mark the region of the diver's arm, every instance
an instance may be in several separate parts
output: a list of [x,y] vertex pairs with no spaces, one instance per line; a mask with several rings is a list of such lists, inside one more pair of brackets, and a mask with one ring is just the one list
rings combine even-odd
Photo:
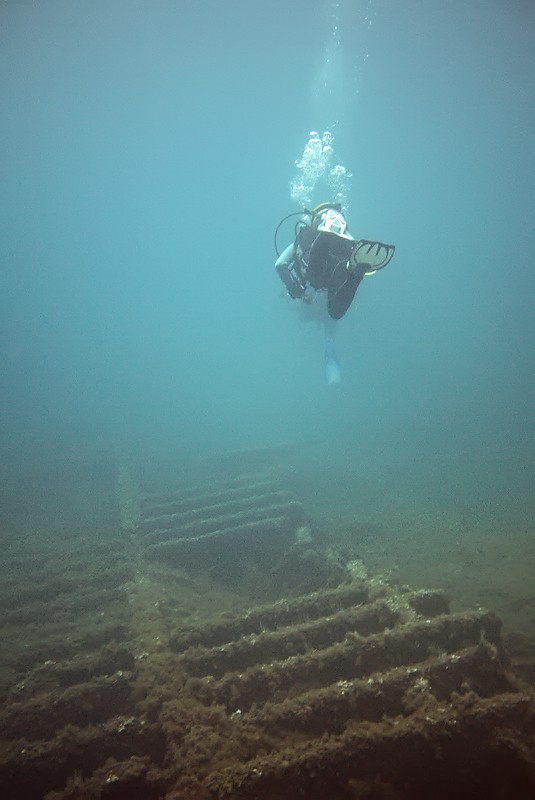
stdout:
[[305,293],[305,289],[292,272],[291,273],[290,267],[295,260],[295,244],[290,244],[281,254],[275,263],[275,267],[279,276],[285,285],[292,299],[301,298]]

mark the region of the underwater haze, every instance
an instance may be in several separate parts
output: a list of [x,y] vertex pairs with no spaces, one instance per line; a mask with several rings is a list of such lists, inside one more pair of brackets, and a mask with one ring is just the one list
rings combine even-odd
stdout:
[[[111,450],[126,443],[143,453],[173,450],[183,458],[315,441],[315,464],[347,464],[368,474],[390,468],[413,476],[411,491],[446,496],[510,497],[527,511],[533,478],[534,415],[534,177],[534,5],[527,0],[303,2],[187,1],[3,2],[0,11],[2,256],[0,335],[3,471],[22,462],[35,466],[91,446]],[[336,334],[343,380],[334,386],[325,382],[321,330],[302,321],[274,271],[273,231],[284,215],[299,210],[289,192],[310,131],[332,131],[334,159],[350,172],[347,212],[352,235],[396,243],[396,255],[387,269],[365,280]],[[291,219],[279,231],[280,247],[294,236]]]
[[[5,0],[0,5],[0,795],[3,800],[234,798],[265,800],[372,798],[526,800],[535,797],[535,232],[535,2],[522,0]],[[315,239],[345,253],[330,276],[367,266],[351,306],[336,324],[325,316],[326,291],[307,289],[305,301],[291,299],[274,264],[322,202],[340,228]],[[313,244],[306,277],[314,275]]]

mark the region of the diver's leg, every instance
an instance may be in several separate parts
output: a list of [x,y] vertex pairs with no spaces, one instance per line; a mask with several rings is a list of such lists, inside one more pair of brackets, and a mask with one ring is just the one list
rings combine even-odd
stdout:
[[340,383],[341,379],[341,373],[335,347],[335,336],[337,324],[336,320],[329,316],[325,308],[325,314],[323,322],[324,338],[325,372],[325,379],[328,384]]
[[337,324],[336,319],[334,319],[326,313],[323,320],[323,326],[325,338],[329,338],[334,340],[335,337]]
[[328,294],[328,313],[334,320],[342,318],[349,308],[353,300],[354,296],[363,276],[348,273],[345,282],[335,291],[329,289]]

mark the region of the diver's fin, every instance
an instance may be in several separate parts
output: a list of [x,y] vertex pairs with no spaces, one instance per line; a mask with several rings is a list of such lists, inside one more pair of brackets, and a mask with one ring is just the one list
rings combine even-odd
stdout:
[[391,244],[386,244],[379,242],[361,239],[356,242],[348,261],[348,266],[352,271],[367,275],[372,274],[388,265],[394,254],[395,250],[395,246]]

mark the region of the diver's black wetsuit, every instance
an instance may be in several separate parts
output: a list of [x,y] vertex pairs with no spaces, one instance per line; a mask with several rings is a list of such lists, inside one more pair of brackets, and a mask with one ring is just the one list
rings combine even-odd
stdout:
[[335,319],[341,318],[349,308],[359,284],[364,276],[364,271],[349,270],[348,261],[356,241],[327,231],[315,231],[310,225],[304,225],[299,229],[294,243],[286,248],[276,262],[276,268],[292,299],[301,298],[305,295],[307,282],[316,290],[328,290],[327,307],[329,315]]
[[348,265],[349,258],[355,245],[355,241],[329,232],[319,232],[310,249],[307,273],[307,279],[314,288],[319,290],[326,289],[328,294],[327,307],[329,315],[335,319],[341,318],[348,310],[353,300],[357,289],[365,274],[364,270],[351,270]]

